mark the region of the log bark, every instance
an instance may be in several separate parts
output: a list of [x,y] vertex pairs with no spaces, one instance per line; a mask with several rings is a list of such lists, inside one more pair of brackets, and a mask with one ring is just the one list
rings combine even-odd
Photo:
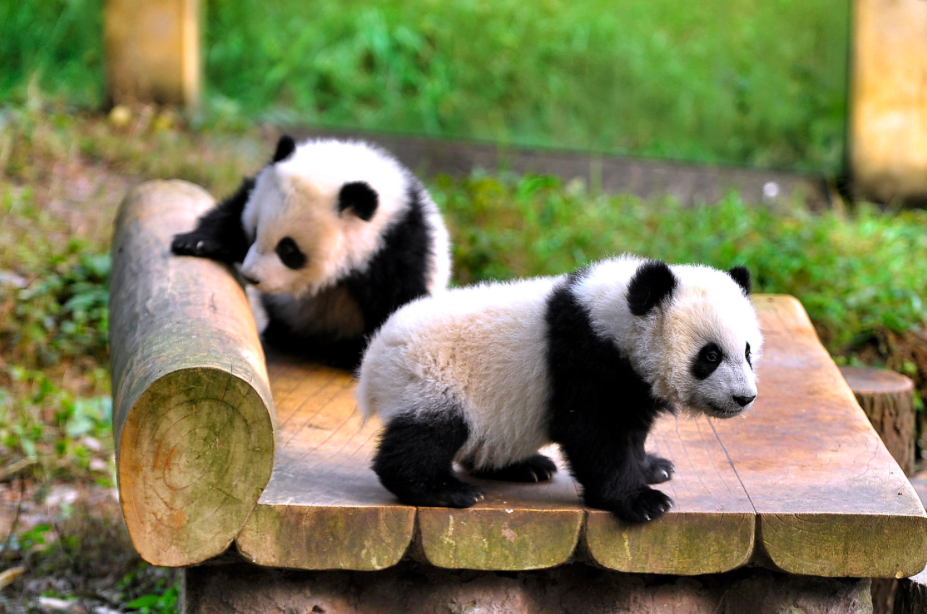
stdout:
[[927,611],[927,568],[924,571],[915,576],[908,578],[899,581],[895,593],[893,614],[922,614]]
[[193,228],[197,216],[214,204],[210,195],[197,186],[179,181],[161,181],[144,184],[125,197],[117,217],[110,296],[111,349],[114,404],[114,424],[119,490],[124,513],[133,543],[144,559],[156,565],[175,566],[195,564],[225,551],[239,532],[271,476],[275,447],[273,406],[262,347],[245,294],[229,267],[204,259],[172,256],[169,247],[172,234]]
[[856,367],[841,367],[841,371],[851,388],[857,400],[889,451],[899,464],[907,476],[913,475],[915,456],[916,422],[914,399],[914,384],[909,378],[891,371],[880,369]]

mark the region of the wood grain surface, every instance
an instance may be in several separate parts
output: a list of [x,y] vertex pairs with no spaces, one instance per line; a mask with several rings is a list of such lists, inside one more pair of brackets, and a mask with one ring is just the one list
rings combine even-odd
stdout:
[[139,553],[152,564],[174,566],[198,563],[226,550],[242,527],[270,477],[274,455],[273,407],[262,348],[245,294],[227,267],[204,259],[171,256],[169,246],[172,234],[192,228],[198,215],[214,204],[208,192],[182,181],[151,182],[134,189],[121,204],[116,224],[110,297],[110,334],[114,405],[114,425],[120,498],[131,538]]
[[354,396],[355,381],[348,373],[269,353],[268,362],[279,426],[278,435],[279,449],[271,479],[237,541],[239,552],[255,563],[268,566],[313,569],[378,570],[394,565],[402,558],[411,543],[415,526],[415,508],[399,504],[382,487],[370,468],[370,459],[379,424],[375,419],[363,425]]
[[754,507],[759,521],[758,535],[772,562],[784,571],[820,576],[903,577],[919,573],[927,562],[927,518],[919,499],[896,461],[891,457],[856,401],[843,376],[819,342],[800,302],[790,297],[763,296],[754,298],[765,337],[764,361],[760,369],[759,396],[749,415],[712,423]]
[[561,460],[561,471],[552,483],[517,485],[477,480],[487,490],[487,499],[469,510],[402,506],[379,482],[369,466],[379,426],[375,419],[363,425],[353,396],[354,381],[349,374],[279,356],[269,357],[269,372],[279,420],[279,448],[272,478],[238,540],[238,549],[256,564],[309,569],[383,569],[409,555],[439,567],[491,570],[533,569],[556,566],[579,556],[611,569],[629,572],[695,575],[720,572],[743,566],[754,557],[787,572],[824,576],[887,577],[918,572],[927,562],[927,520],[916,495],[866,419],[833,362],[818,341],[800,303],[789,297],[757,296],[755,300],[767,340],[758,401],[749,414],[725,422],[684,416],[661,419],[647,446],[674,461],[677,471],[673,480],[660,486],[677,504],[663,519],[643,525],[625,525],[603,511],[584,508]]

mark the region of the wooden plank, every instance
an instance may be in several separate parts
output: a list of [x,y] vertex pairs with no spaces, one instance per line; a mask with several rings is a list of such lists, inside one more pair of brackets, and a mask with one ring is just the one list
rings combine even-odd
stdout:
[[273,477],[238,540],[239,551],[260,565],[313,569],[383,569],[410,554],[437,567],[488,570],[521,570],[557,566],[577,556],[576,546],[597,565],[626,572],[695,575],[721,572],[746,565],[759,547],[780,569],[799,574],[866,577],[893,574],[923,565],[927,519],[900,470],[878,439],[825,350],[820,346],[798,302],[788,297],[755,297],[768,342],[760,380],[760,401],[747,415],[727,421],[669,417],[660,421],[647,446],[674,461],[677,471],[673,480],[660,486],[678,505],[660,520],[639,526],[622,525],[608,513],[581,506],[576,486],[564,469],[552,483],[516,485],[482,480],[487,499],[470,509],[416,508],[402,505],[380,485],[370,467],[378,426],[375,420],[362,424],[353,395],[354,383],[349,374],[272,355],[269,370],[279,416],[279,445]]
[[380,424],[376,419],[362,425],[354,394],[354,381],[349,373],[277,355],[269,355],[269,370],[280,419],[279,448],[272,476],[254,511],[237,539],[237,547],[242,554],[258,565],[308,569],[378,570],[396,564],[409,548],[414,532],[415,508],[399,504],[380,484],[370,468],[370,457]]
[[927,516],[909,482],[868,421],[833,361],[819,342],[801,304],[791,297],[754,297],[766,341],[760,372],[760,396],[748,415],[712,423],[758,514],[760,541],[771,559],[780,569],[792,573],[836,577],[906,577],[921,571],[927,562]]
[[119,210],[113,247],[113,271],[110,289],[110,334],[114,405],[114,425],[120,498],[132,541],[143,558],[156,565],[178,566],[198,563],[224,551],[239,532],[270,477],[274,455],[274,427],[271,394],[262,350],[245,294],[227,267],[204,259],[173,257],[168,247],[173,234],[193,226],[196,217],[215,204],[208,193],[189,183],[173,181],[147,183],[129,193]]
[[692,575],[724,572],[745,565],[750,559],[754,549],[755,519],[754,509],[707,418],[671,417],[660,419],[648,442],[648,448],[672,460],[677,468],[673,479],[656,487],[670,495],[675,501],[675,507],[657,521],[641,525],[625,524],[603,510],[589,510],[585,536],[587,549],[594,560],[605,567],[623,572]]
[[193,107],[199,103],[201,84],[200,33],[200,0],[106,0],[104,12],[104,36],[105,40],[108,94],[114,103],[138,103],[180,104]]
[[927,203],[927,3],[922,0],[854,0],[850,92],[849,155],[854,191],[858,197],[872,198],[886,202],[895,197]]
[[453,569],[502,570],[522,570],[554,567],[568,561],[575,550],[584,520],[584,513],[580,505],[576,483],[570,478],[557,449],[553,446],[544,451],[556,460],[560,470],[550,482],[535,484],[515,484],[470,478],[466,479],[480,485],[485,490],[485,499],[473,507],[465,510],[445,508],[419,508],[418,519],[421,551],[425,559],[434,566]]

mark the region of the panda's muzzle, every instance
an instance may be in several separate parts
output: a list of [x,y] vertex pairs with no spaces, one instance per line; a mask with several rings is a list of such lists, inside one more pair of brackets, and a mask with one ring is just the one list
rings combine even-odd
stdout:
[[243,274],[242,273],[242,278],[248,283],[253,285],[256,286],[260,284],[260,280],[257,279],[253,277]]
[[756,397],[756,395],[749,396],[736,396],[736,395],[732,397],[735,402],[741,407],[745,407],[753,401]]

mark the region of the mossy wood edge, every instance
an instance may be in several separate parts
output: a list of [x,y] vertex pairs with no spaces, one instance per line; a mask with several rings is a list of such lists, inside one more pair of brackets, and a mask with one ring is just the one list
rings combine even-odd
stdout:
[[131,190],[121,205],[116,222],[110,295],[111,353],[114,406],[114,431],[120,499],[131,538],[140,555],[151,564],[174,566],[196,564],[225,551],[242,528],[271,475],[275,446],[275,427],[273,405],[262,348],[245,293],[227,266],[203,259],[172,256],[169,247],[172,234],[192,228],[198,216],[215,203],[210,195],[199,187],[182,181],[155,181]]

